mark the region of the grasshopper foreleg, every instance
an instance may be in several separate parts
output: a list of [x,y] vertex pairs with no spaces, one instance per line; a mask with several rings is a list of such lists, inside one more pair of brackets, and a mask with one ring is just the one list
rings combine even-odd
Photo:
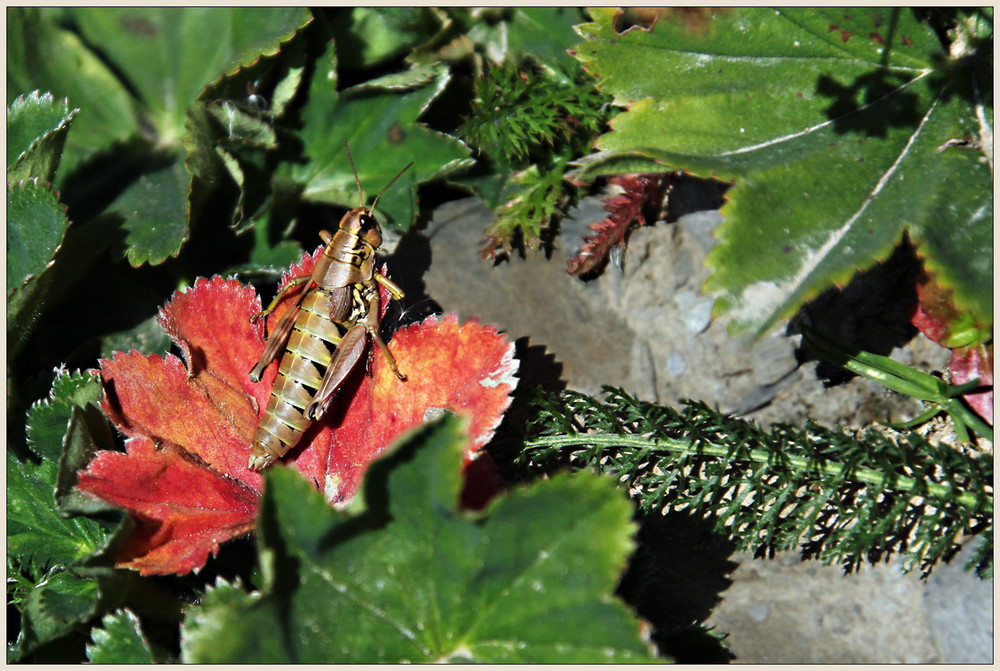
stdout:
[[[298,315],[302,299],[304,295],[283,315],[271,337],[267,339],[267,343],[260,359],[250,372],[249,377],[252,382],[259,382],[263,374],[264,369],[283,351],[294,326],[295,319]],[[306,281],[310,280],[311,276],[302,276],[292,280],[275,298],[266,309],[251,317],[249,321],[254,322],[270,313],[285,296],[289,294],[292,288],[299,289]]]
[[[286,285],[275,297],[266,308],[255,314],[250,317],[250,322],[254,323],[264,317],[271,313],[284,298],[293,291],[299,291],[302,287],[302,285],[308,282],[312,279],[311,275],[303,275],[292,279]],[[266,321],[265,324],[265,338],[267,337],[266,330]]]

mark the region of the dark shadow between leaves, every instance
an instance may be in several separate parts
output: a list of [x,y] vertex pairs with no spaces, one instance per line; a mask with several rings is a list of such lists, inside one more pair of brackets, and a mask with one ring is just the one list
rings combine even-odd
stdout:
[[671,656],[679,663],[725,663],[732,658],[722,642],[701,625],[721,601],[721,596],[730,586],[729,574],[739,565],[729,559],[736,548],[732,541],[712,531],[711,521],[692,516],[684,512],[669,512],[665,515],[655,512],[636,518],[640,525],[638,536],[639,546],[618,588],[618,594],[654,627],[653,639],[661,653]]
[[566,382],[562,379],[563,365],[544,345],[532,345],[526,336],[515,340],[515,356],[519,362],[517,387],[512,395],[512,401],[493,437],[485,449],[495,462],[500,476],[507,482],[517,482],[533,478],[523,466],[517,466],[517,458],[523,447],[527,422],[534,414],[531,410],[532,402],[540,389],[554,394],[566,388]]
[[410,229],[400,239],[388,262],[390,277],[403,289],[405,296],[401,303],[390,303],[389,310],[386,314],[387,321],[391,319],[394,310],[398,309],[395,329],[409,324],[421,321],[432,314],[440,314],[444,310],[434,299],[427,294],[424,278],[431,264],[431,249],[429,239],[423,234]]
[[269,547],[273,561],[273,584],[266,598],[273,599],[277,616],[274,625],[279,630],[285,652],[292,656],[296,648],[294,634],[288,627],[292,621],[291,602],[300,584],[300,560],[290,552],[284,542],[284,537],[278,526],[279,518],[273,497],[267,495],[261,497],[261,505],[258,517],[258,534],[262,542]]
[[[911,322],[911,312],[917,300],[915,286],[921,264],[911,243],[906,237],[886,261],[854,276],[850,283],[841,289],[831,288],[802,308],[789,324],[787,334],[796,334],[800,332],[798,325],[804,321],[825,336],[850,348],[887,356],[893,349],[909,342],[918,332]],[[817,374],[828,386],[843,384],[855,375],[822,358],[803,341],[796,353],[799,362],[818,361]]]

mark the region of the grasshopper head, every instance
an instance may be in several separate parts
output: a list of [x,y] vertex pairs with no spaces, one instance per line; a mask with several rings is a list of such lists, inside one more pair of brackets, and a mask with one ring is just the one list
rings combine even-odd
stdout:
[[378,249],[382,242],[382,235],[380,226],[371,209],[359,206],[344,215],[340,223],[340,228],[358,237],[370,245],[373,249]]

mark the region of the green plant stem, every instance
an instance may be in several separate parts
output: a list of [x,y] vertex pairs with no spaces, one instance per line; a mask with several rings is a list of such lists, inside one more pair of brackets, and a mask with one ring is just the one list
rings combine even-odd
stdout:
[[[699,440],[697,444],[679,439],[654,439],[616,434],[589,433],[581,435],[550,436],[526,441],[524,449],[528,450],[546,447],[570,447],[576,445],[589,445],[608,447],[619,445],[642,449],[658,449],[670,452],[689,452],[696,451],[700,454],[723,458],[730,455],[732,448]],[[891,486],[900,491],[912,492],[919,486],[916,479],[905,476],[887,474],[873,469],[860,468],[851,474],[852,479],[872,485]],[[960,492],[955,499],[963,505],[975,508],[982,506],[985,511],[992,515],[993,507],[992,499],[978,496],[971,492]],[[952,489],[942,484],[926,483],[927,494],[946,499],[951,493]],[[768,463],[774,454],[761,448],[749,451],[749,460],[756,463]],[[802,456],[786,455],[787,463],[797,471],[806,471],[809,463],[808,458]],[[821,467],[824,474],[840,475],[847,466],[838,462],[824,462]]]

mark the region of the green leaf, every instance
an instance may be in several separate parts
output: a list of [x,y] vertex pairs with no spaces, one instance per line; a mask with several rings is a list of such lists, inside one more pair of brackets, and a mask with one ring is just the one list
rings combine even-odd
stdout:
[[[80,30],[90,44],[101,45],[102,52],[135,90],[144,124],[157,143],[152,171],[145,172],[108,208],[124,217],[126,254],[131,265],[157,264],[177,254],[188,237],[187,200],[192,185],[178,154],[185,131],[185,113],[204,89],[224,75],[272,53],[310,19],[307,9],[267,8],[74,8],[67,13],[79,23]],[[157,159],[169,155],[177,164],[168,166]]]
[[176,256],[189,237],[187,197],[189,177],[178,151],[171,156],[165,156],[156,161],[151,171],[141,175],[127,187],[109,208],[109,212],[118,213],[124,220],[126,255],[130,264],[135,268],[147,262],[153,265],[161,263],[171,256]]
[[96,500],[84,494],[77,489],[78,479],[77,474],[87,466],[99,450],[114,450],[116,447],[107,417],[97,404],[81,407],[73,406],[64,440],[64,453],[60,460],[55,495],[58,508],[63,514],[93,513],[111,511],[116,511],[116,517],[121,510],[101,500]]
[[138,618],[129,609],[122,609],[103,617],[100,629],[96,627],[91,631],[92,644],[87,645],[86,649],[88,661],[93,664],[135,664],[154,663],[154,659],[148,642],[141,629]]
[[[34,180],[7,185],[7,276],[8,300],[13,292],[23,287],[28,280],[38,277],[52,262],[55,254],[61,243],[69,223],[66,217],[65,206],[60,203],[56,194],[49,187]],[[8,319],[11,314],[8,306]]]
[[56,99],[69,99],[81,110],[74,122],[75,132],[67,138],[66,155],[63,161],[65,175],[94,152],[131,137],[139,131],[131,97],[124,85],[92,50],[88,48],[76,33],[56,25],[54,8],[10,8],[7,13],[8,36],[7,45],[7,71],[8,105],[13,95],[34,90],[47,91]]
[[301,187],[302,198],[356,208],[358,201],[357,186],[343,149],[344,140],[348,140],[362,186],[371,195],[383,189],[410,160],[415,164],[378,200],[379,210],[386,215],[381,223],[405,231],[416,217],[415,187],[420,183],[455,172],[471,164],[468,148],[458,140],[431,130],[416,120],[449,81],[445,67],[422,67],[358,85],[339,93],[336,88],[336,62],[320,60],[310,85],[308,99],[302,111],[303,128],[300,135],[308,160],[301,164],[283,164],[279,173]]
[[101,356],[105,358],[111,357],[113,352],[127,352],[134,349],[144,353],[154,353],[165,354],[170,349],[172,342],[158,322],[156,314],[144,320],[133,328],[111,333],[104,337],[101,346]]
[[191,610],[182,630],[182,656],[189,663],[350,663],[458,661],[465,662],[589,662],[652,661],[636,620],[613,595],[620,571],[632,548],[631,507],[608,480],[589,475],[560,476],[496,499],[481,516],[458,511],[462,455],[466,442],[462,421],[450,416],[411,435],[390,456],[372,465],[364,485],[365,512],[351,516],[330,508],[316,490],[291,469],[279,468],[268,471],[258,531],[264,586],[260,593],[246,594],[223,582],[208,592],[202,606]]
[[[927,573],[977,535],[992,548],[993,492],[993,461],[945,443],[931,444],[919,434],[871,430],[864,432],[827,429],[811,422],[802,428],[777,424],[766,430],[751,422],[726,417],[702,403],[688,402],[682,410],[640,401],[618,389],[604,386],[604,402],[576,392],[539,393],[534,401],[521,460],[546,470],[569,463],[575,469],[597,469],[627,488],[641,510],[652,513],[673,509],[708,520],[717,532],[730,536],[736,548],[763,556],[795,548],[826,563],[837,562],[849,571],[899,552],[904,571],[918,566]],[[991,548],[977,554],[978,571],[991,571]]]
[[7,124],[7,183],[37,178],[50,183],[54,180],[70,124],[78,110],[69,111],[67,100],[56,102],[49,93],[40,95],[36,91],[26,96],[19,96],[8,109]]
[[564,76],[573,72],[576,66],[568,51],[577,43],[577,36],[572,27],[582,19],[580,9],[576,7],[521,7],[510,10],[509,20],[493,22],[489,21],[477,21],[469,32],[469,40],[486,45],[487,53],[495,63],[506,62],[516,64],[525,57],[529,57],[540,65]]
[[49,397],[32,405],[27,414],[27,445],[42,459],[40,464],[18,460],[11,450],[7,451],[7,485],[8,555],[26,567],[65,566],[89,557],[108,543],[110,536],[106,525],[84,517],[68,519],[62,517],[56,504],[57,481],[65,491],[75,479],[75,471],[82,466],[79,455],[83,452],[84,437],[90,441],[89,450],[112,447],[112,438],[107,421],[98,405],[102,392],[98,380],[87,373],[61,371],[54,380]]
[[[22,626],[17,645],[8,651],[15,657],[30,653],[39,647],[73,632],[85,633],[82,624],[112,600],[121,597],[120,576],[110,569],[84,569],[81,565],[106,550],[112,542],[113,517],[103,522],[85,517],[66,518],[61,515],[67,505],[84,496],[70,490],[76,481],[76,471],[84,465],[98,445],[107,448],[113,444],[107,421],[97,404],[101,394],[99,383],[90,374],[59,372],[48,398],[33,405],[28,414],[28,439],[30,448],[43,459],[38,464],[17,459],[12,450],[7,450],[7,550],[8,572],[14,571],[33,585],[21,604]],[[84,501],[80,508],[96,511],[107,508]]]
[[349,15],[331,24],[333,40],[340,46],[338,56],[344,67],[349,68],[370,67],[388,59],[405,54],[434,36],[441,28],[440,10],[430,7],[357,7],[350,10]]
[[71,622],[84,620],[92,615],[99,591],[96,580],[78,575],[69,571],[63,571],[52,576],[45,582],[44,589],[39,591],[39,604],[49,618]]
[[43,645],[64,639],[54,646],[72,646],[74,638],[85,636],[88,631],[87,622],[106,609],[116,607],[123,598],[123,574],[112,569],[102,568],[69,570],[55,566],[29,593],[21,613],[21,631],[15,647],[7,649],[9,655],[21,656],[35,651]]
[[79,372],[69,373],[62,370],[53,382],[53,387],[48,397],[33,404],[27,414],[27,433],[28,445],[35,454],[53,463],[58,463],[63,451],[63,439],[67,431],[73,407],[97,406],[101,397],[100,383],[90,375]]
[[887,257],[905,232],[920,245],[921,254],[966,308],[985,324],[992,321],[992,257],[980,252],[990,242],[992,161],[992,64],[984,51],[990,35],[966,34],[946,53],[932,28],[905,8],[733,8],[690,12],[667,10],[652,28],[637,27],[618,33],[616,9],[593,9],[594,22],[579,27],[586,41],[576,48],[578,56],[625,112],[615,119],[614,130],[599,140],[601,152],[581,162],[580,174],[590,177],[644,165],[649,171],[682,168],[700,175],[737,180],[723,212],[727,220],[717,232],[723,241],[706,260],[714,271],[705,288],[719,294],[715,313],[727,315],[732,329],[763,332],[820,292]]
[[110,537],[106,528],[100,523],[85,517],[63,518],[56,510],[54,494],[57,472],[56,463],[46,460],[38,464],[19,461],[9,449],[7,455],[7,554],[36,575],[46,566],[67,566],[88,557],[105,546]]
[[84,36],[93,44],[100,45],[102,50],[134,87],[147,110],[162,142],[177,145],[184,132],[185,110],[206,86],[243,65],[276,52],[279,46],[310,20],[309,11],[303,8],[265,7],[93,7],[72,9]]
[[60,638],[74,631],[82,631],[82,623],[93,614],[99,598],[98,584],[94,579],[80,576],[71,571],[57,570],[50,574],[29,593],[22,614],[22,630],[18,641],[20,652],[26,653],[46,643]]

